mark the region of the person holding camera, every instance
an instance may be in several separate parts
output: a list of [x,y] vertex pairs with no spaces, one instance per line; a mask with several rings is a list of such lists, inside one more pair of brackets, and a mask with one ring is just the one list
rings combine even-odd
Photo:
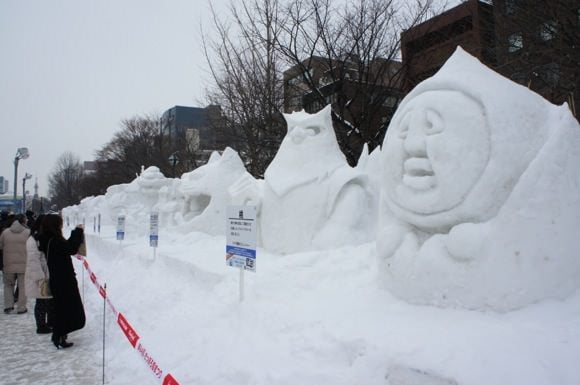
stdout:
[[84,309],[79,291],[71,256],[77,253],[81,244],[84,240],[84,232],[82,225],[78,225],[71,233],[69,239],[65,239],[62,234],[63,221],[61,215],[47,214],[43,220],[41,227],[41,233],[39,237],[39,248],[46,256],[50,279],[50,287],[54,305],[54,317],[52,325],[52,342],[58,348],[68,348],[74,344],[67,341],[68,333],[84,328],[86,320]]

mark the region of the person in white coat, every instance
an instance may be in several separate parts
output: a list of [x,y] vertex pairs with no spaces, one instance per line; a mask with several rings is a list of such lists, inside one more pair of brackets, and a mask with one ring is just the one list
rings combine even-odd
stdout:
[[54,312],[54,307],[52,297],[42,296],[40,287],[43,280],[49,278],[49,273],[46,259],[44,254],[38,250],[38,244],[37,239],[41,230],[41,225],[44,215],[40,215],[31,229],[31,233],[26,243],[27,259],[25,277],[25,287],[28,298],[36,298],[34,312],[37,329],[37,334],[47,334],[52,332],[52,324]]
[[17,305],[17,313],[22,314],[27,312],[26,303],[27,303],[26,292],[24,288],[24,280],[26,261],[26,242],[31,231],[26,227],[26,216],[20,213],[10,227],[3,231],[0,237],[0,247],[3,251],[4,265],[3,284],[4,282],[4,313],[12,313],[14,309],[14,293],[15,285],[18,284],[19,290]]

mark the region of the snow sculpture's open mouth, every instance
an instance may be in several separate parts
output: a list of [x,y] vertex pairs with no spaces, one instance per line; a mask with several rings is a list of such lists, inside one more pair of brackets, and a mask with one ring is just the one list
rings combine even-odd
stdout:
[[197,216],[203,213],[210,203],[211,199],[211,195],[201,194],[197,194],[190,198],[189,203],[189,211],[192,216]]
[[403,184],[411,188],[418,190],[426,190],[430,189],[436,185],[436,179],[429,159],[425,157],[413,157],[408,159],[404,163]]

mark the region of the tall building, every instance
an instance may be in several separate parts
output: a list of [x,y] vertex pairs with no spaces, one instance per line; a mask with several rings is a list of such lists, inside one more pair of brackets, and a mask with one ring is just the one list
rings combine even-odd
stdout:
[[477,0],[469,0],[416,26],[405,31],[401,35],[402,58],[405,72],[404,83],[404,89],[407,93],[420,82],[434,74],[445,62],[455,50],[458,45],[488,66],[494,67],[496,63],[494,39],[494,19],[493,6]]
[[8,191],[8,186],[9,188],[8,181],[2,176],[0,176],[0,194],[6,194]]
[[165,111],[162,115],[160,124],[161,132],[169,138],[171,150],[173,154],[175,161],[181,165],[180,169],[185,171],[193,169],[205,163],[213,150],[223,150],[226,144],[220,134],[221,120],[221,106],[211,105],[205,108],[181,106],[175,106]]

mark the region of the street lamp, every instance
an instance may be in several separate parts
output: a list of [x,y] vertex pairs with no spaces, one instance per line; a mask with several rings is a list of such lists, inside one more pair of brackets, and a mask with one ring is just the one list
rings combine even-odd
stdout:
[[20,148],[18,148],[17,151],[14,161],[14,197],[13,202],[15,207],[16,206],[17,198],[17,177],[18,163],[20,159],[26,159],[29,157],[29,153],[28,148],[24,147]]
[[177,155],[177,153],[173,153],[168,159],[169,162],[172,166],[172,175],[175,179],[175,168],[178,163],[179,163],[179,159]]
[[23,185],[22,189],[23,193],[22,204],[22,213],[24,213],[26,208],[26,191],[25,186],[26,180],[31,178],[32,176],[31,174],[27,173],[25,173],[25,175],[22,181]]

